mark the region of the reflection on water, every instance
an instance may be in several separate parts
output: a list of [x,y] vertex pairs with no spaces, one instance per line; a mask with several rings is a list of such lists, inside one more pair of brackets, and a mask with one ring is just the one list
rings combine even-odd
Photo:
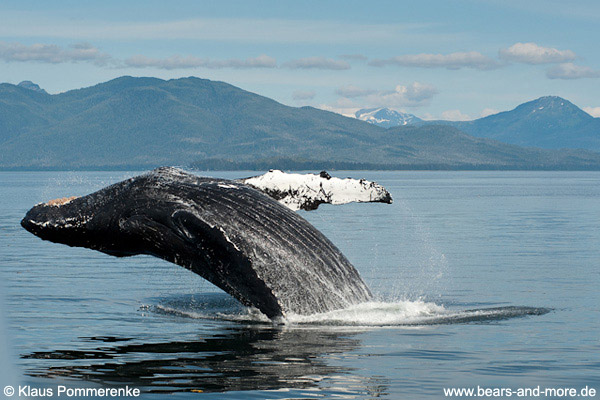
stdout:
[[[100,383],[129,384],[148,392],[182,392],[196,390],[209,392],[316,388],[325,377],[335,375],[338,380],[351,370],[333,365],[327,358],[356,349],[361,343],[351,332],[340,333],[308,329],[282,329],[277,327],[256,329],[241,326],[225,330],[220,334],[195,340],[151,343],[130,343],[132,339],[109,337],[95,337],[86,339],[103,344],[86,350],[59,350],[48,352],[36,352],[22,357],[44,360],[57,364],[65,360],[64,365],[53,365],[41,370],[29,371],[32,376],[53,378],[64,377],[87,380]],[[348,387],[358,395],[374,395],[386,392],[386,382],[376,378],[359,381],[356,375],[348,378]]]
[[336,363],[336,359],[351,357],[351,353],[362,347],[360,334],[376,328],[371,325],[405,327],[445,324],[488,323],[511,318],[545,314],[549,309],[526,307],[503,307],[463,310],[449,310],[431,303],[422,302],[370,303],[344,310],[311,316],[281,325],[276,325],[242,306],[222,292],[204,295],[182,296],[154,299],[157,305],[141,307],[141,311],[155,316],[159,315],[185,323],[200,320],[200,330],[204,323],[217,323],[219,328],[215,334],[213,330],[203,330],[191,339],[176,341],[151,340],[129,337],[102,336],[86,337],[75,349],[32,352],[21,357],[40,362],[28,374],[35,377],[84,380],[101,384],[131,385],[149,393],[257,391],[292,390],[332,390],[349,398],[369,396],[376,397],[387,393],[389,381],[377,376],[363,376],[351,366]]

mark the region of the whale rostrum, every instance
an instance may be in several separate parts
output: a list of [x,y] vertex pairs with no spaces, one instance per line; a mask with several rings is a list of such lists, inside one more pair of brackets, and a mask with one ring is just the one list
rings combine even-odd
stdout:
[[171,167],[162,167],[150,172],[112,185],[83,197],[60,199],[37,205],[27,212],[21,223],[24,228],[43,239],[72,246],[91,248],[118,257],[148,254],[161,258],[191,270],[225,291],[245,305],[255,307],[272,319],[293,313],[306,315],[334,310],[370,300],[370,290],[344,255],[321,233],[297,213],[242,180],[238,181],[201,177]]

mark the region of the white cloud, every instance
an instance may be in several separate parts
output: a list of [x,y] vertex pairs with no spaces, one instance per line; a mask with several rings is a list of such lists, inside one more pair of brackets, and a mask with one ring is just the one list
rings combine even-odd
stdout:
[[478,52],[472,51],[470,52],[458,52],[447,54],[427,54],[425,53],[399,56],[387,59],[377,59],[370,61],[368,65],[377,66],[394,65],[411,67],[432,68],[445,68],[450,69],[471,68],[481,70],[487,70],[497,68],[501,65],[497,61]]
[[307,57],[289,61],[283,64],[283,67],[294,69],[314,69],[337,70],[345,70],[350,69],[350,64],[345,61],[322,57]]
[[559,50],[555,48],[543,47],[531,42],[527,43],[518,42],[508,48],[499,50],[499,54],[500,58],[510,61],[531,64],[537,64],[560,63],[574,60],[576,58],[576,54],[570,50]]
[[332,104],[322,104],[317,107],[319,108],[328,111],[334,112],[345,116],[355,118],[355,112],[363,107],[352,100],[344,97],[340,97]]
[[424,113],[419,115],[420,118],[427,121],[434,120],[438,120],[439,118],[430,113]]
[[316,91],[293,91],[292,96],[293,100],[309,100],[313,99],[316,95]]
[[465,121],[472,120],[472,119],[469,115],[463,114],[460,110],[456,109],[452,110],[449,110],[442,112],[441,116],[443,120],[456,121]]
[[565,64],[560,64],[548,70],[546,74],[548,78],[553,79],[573,79],[592,78],[596,78],[600,77],[600,70],[596,70],[589,67],[583,66],[579,66],[572,63],[563,63]]
[[485,108],[481,111],[480,116],[480,118],[486,117],[492,115],[499,113],[501,111],[491,108]]
[[275,59],[266,55],[261,55],[255,58],[218,60],[213,60],[206,58],[201,58],[190,56],[183,57],[178,55],[165,58],[152,58],[141,55],[136,55],[125,60],[124,64],[129,67],[140,68],[145,68],[149,67],[169,70],[178,69],[200,68],[217,69],[229,68],[238,69],[265,68],[275,68],[277,64]]
[[436,88],[430,85],[417,82],[414,82],[408,85],[398,85],[392,90],[382,90],[366,89],[350,85],[336,90],[336,93],[341,96],[336,103],[327,108],[323,106],[320,108],[342,111],[339,113],[346,114],[351,110],[355,111],[360,108],[379,107],[401,108],[402,107],[419,107],[427,104],[438,92]]
[[600,118],[600,107],[584,107],[583,110],[592,116],[596,118]]
[[410,86],[402,86],[400,85],[396,86],[395,94],[399,94],[403,96],[411,102],[420,102],[425,101],[431,99],[434,95],[438,93],[437,89],[430,85],[417,82],[413,82]]
[[7,62],[36,62],[58,64],[58,63],[79,62],[91,62],[98,65],[104,65],[112,58],[107,54],[103,53],[97,48],[87,43],[77,43],[66,48],[51,44],[37,44],[27,45],[15,42],[8,42],[0,41],[0,60]]

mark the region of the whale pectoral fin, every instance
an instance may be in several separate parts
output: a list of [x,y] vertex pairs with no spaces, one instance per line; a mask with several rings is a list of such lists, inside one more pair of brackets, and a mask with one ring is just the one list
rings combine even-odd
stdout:
[[316,210],[320,204],[345,204],[353,202],[364,203],[369,202],[392,203],[392,198],[388,190],[375,182],[371,182],[364,179],[359,180],[350,178],[342,179],[333,177],[323,170],[319,175],[313,174],[298,174],[288,173],[278,170],[271,170],[265,174],[236,180],[238,182],[249,186],[276,200],[290,209],[296,211],[301,209],[307,211]]

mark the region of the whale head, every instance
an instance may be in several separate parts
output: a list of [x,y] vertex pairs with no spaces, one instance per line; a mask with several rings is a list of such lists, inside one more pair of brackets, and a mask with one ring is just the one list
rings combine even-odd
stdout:
[[[110,204],[106,191],[101,191],[82,197],[65,197],[38,204],[29,210],[21,221],[21,226],[41,239],[76,247],[87,247],[114,255],[128,255],[132,252],[126,248],[131,244],[122,243],[122,239],[115,228],[123,217],[116,206]],[[106,209],[113,209],[110,213],[105,212]],[[114,197],[110,202],[114,204]]]
[[21,222],[21,226],[41,239],[74,247],[84,247],[99,251],[113,256],[122,257],[140,254],[154,254],[160,250],[153,247],[158,243],[168,240],[189,241],[190,231],[182,222],[188,222],[189,216],[181,216],[182,201],[173,190],[173,182],[182,184],[181,192],[186,192],[185,184],[177,179],[192,178],[176,168],[163,167],[143,175],[116,183],[93,193],[80,197],[66,197],[37,204],[27,212]]

